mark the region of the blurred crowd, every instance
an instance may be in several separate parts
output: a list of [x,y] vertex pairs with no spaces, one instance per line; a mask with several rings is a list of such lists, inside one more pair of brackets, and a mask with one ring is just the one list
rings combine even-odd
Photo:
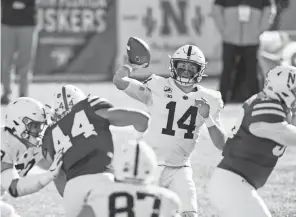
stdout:
[[[290,0],[214,0],[213,9],[213,15],[216,25],[222,36],[222,69],[220,81],[220,91],[225,102],[241,102],[248,98],[259,90],[262,86],[260,77],[261,75],[258,71],[258,58],[257,54],[260,47],[260,37],[264,31],[278,31],[280,24],[281,16],[285,10],[289,7]],[[18,75],[19,91],[19,96],[27,96],[32,73],[32,67],[35,53],[38,34],[36,26],[36,4],[35,0],[1,0],[2,5],[1,44],[1,70],[3,91],[1,98],[1,104],[8,104],[11,99],[11,88],[13,71]]]

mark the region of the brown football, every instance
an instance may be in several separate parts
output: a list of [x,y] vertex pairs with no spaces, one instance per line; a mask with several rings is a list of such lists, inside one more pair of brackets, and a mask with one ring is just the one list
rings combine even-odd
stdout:
[[130,63],[138,65],[141,65],[145,63],[148,63],[146,67],[148,67],[150,63],[151,58],[150,49],[147,43],[143,40],[137,37],[130,37],[127,43],[127,47],[126,47],[129,60]]

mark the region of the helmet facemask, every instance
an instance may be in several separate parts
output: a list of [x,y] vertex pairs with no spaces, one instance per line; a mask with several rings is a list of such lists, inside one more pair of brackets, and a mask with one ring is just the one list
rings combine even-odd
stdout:
[[45,130],[47,125],[46,120],[43,122],[41,122],[35,121],[27,117],[23,117],[22,121],[25,127],[25,130],[19,135],[23,142],[29,146],[39,146],[41,145],[41,141],[44,135]]
[[204,75],[204,70],[206,66],[205,64],[200,64],[195,61],[180,59],[171,58],[170,62],[171,68],[170,66],[171,74],[172,78],[180,84],[184,86],[188,86],[193,85],[200,82],[202,78]]

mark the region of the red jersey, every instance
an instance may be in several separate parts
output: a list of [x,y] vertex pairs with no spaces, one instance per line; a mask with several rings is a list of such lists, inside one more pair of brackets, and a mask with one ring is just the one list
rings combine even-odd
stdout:
[[283,154],[286,148],[286,146],[280,144],[270,139],[258,137],[252,134],[249,129],[251,124],[257,122],[263,122],[274,123],[286,121],[288,112],[288,109],[284,107],[280,101],[272,99],[266,97],[264,93],[259,93],[247,100],[243,105],[244,114],[241,118],[240,126],[237,127],[235,135],[227,140],[223,153],[224,157],[218,166],[218,167],[229,170],[241,176],[257,189],[264,185],[274,168],[278,160]]
[[113,159],[114,149],[112,135],[109,129],[109,121],[95,114],[96,110],[114,107],[104,99],[97,97],[85,99],[74,105],[71,111],[59,120],[48,127],[44,135],[42,148],[44,157],[48,152],[53,159],[56,152],[57,152],[62,148],[64,153],[62,169],[66,172],[67,180],[81,175],[101,173],[104,172],[110,172],[112,157]]

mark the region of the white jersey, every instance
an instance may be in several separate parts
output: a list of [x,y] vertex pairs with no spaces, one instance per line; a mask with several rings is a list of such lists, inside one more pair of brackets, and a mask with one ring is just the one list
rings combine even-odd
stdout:
[[163,217],[173,217],[180,213],[181,203],[177,195],[173,192],[167,189],[152,185],[135,185],[124,183],[109,181],[103,183],[99,183],[97,188],[90,191],[90,194],[86,201],[87,205],[91,206],[95,216],[117,216],[117,214],[123,216],[148,217],[154,216]]
[[[41,148],[33,147],[27,149],[25,145],[17,138],[9,132],[6,128],[2,127],[1,128],[1,162],[14,165],[15,168],[20,176],[26,176],[30,169],[38,163],[43,157]],[[3,193],[4,189],[3,190],[1,186],[1,193]]]
[[200,128],[204,123],[204,119],[198,114],[198,109],[196,106],[196,100],[203,98],[210,104],[210,115],[215,119],[219,116],[223,103],[220,92],[202,87],[203,86],[196,86],[196,91],[186,94],[176,86],[175,81],[171,78],[165,78],[155,75],[153,75],[143,83],[150,89],[150,94],[146,101],[151,118],[151,122],[147,133],[145,134],[144,139],[148,144],[152,146],[157,155],[160,164],[163,164],[169,166],[182,166],[190,164],[190,156],[193,151],[197,141]]

